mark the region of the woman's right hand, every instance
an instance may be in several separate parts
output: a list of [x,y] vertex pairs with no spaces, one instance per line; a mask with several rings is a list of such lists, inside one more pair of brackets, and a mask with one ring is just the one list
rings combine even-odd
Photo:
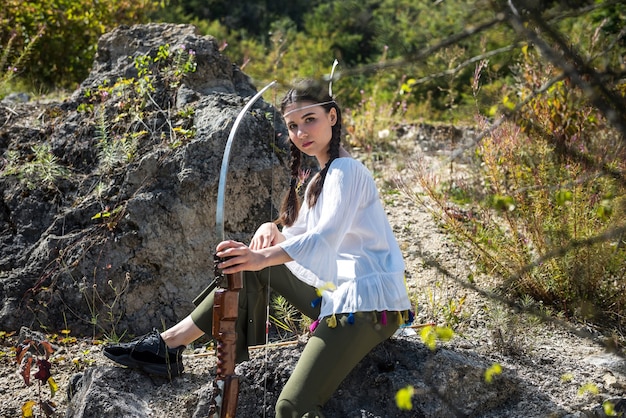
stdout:
[[277,225],[272,222],[268,222],[263,224],[258,228],[253,237],[250,243],[249,248],[253,250],[257,250],[273,246],[284,240],[282,233],[278,229]]

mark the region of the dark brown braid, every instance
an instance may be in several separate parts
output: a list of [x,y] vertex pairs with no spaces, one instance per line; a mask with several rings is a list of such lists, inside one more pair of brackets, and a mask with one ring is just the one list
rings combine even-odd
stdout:
[[337,123],[333,127],[333,133],[332,138],[329,144],[329,159],[325,166],[312,181],[307,198],[308,207],[313,207],[316,203],[318,198],[321,193],[326,175],[331,164],[334,160],[339,157],[340,139],[340,127],[339,130],[339,134],[335,134]]
[[[322,190],[325,178],[332,161],[338,157],[341,143],[342,121],[341,112],[337,104],[327,93],[327,88],[312,80],[304,80],[286,94],[281,103],[281,111],[284,115],[286,107],[291,104],[302,101],[319,103],[328,113],[332,108],[336,108],[337,119],[332,129],[332,136],[329,146],[329,161],[313,179],[307,197],[308,207],[313,207],[316,203]],[[302,156],[301,151],[290,141],[290,152],[291,156],[290,171],[291,179],[289,189],[282,203],[280,213],[275,223],[286,226],[291,226],[297,219],[300,207],[300,203],[297,192]]]
[[292,143],[290,143],[290,156],[291,154],[290,171],[291,175],[290,186],[282,202],[280,212],[280,216],[275,222],[279,224],[289,226],[293,224],[297,218],[300,207],[300,202],[297,191],[299,172],[301,166],[302,154],[300,150]]

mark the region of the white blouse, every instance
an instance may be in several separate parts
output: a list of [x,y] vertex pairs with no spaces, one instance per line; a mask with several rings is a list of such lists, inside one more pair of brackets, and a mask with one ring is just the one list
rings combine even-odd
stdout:
[[363,164],[351,158],[337,158],[332,162],[326,177],[322,191],[315,206],[310,209],[304,201],[297,220],[291,227],[285,227],[282,232],[286,239],[278,245],[294,260],[285,264],[300,280],[321,290],[322,294],[320,319],[336,313],[352,313],[362,311],[403,311],[411,308],[404,279],[404,263],[403,258],[384,211],[373,177]]

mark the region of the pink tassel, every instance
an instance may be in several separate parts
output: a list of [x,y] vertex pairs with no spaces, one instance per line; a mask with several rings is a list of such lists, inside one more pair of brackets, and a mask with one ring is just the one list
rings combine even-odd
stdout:
[[317,327],[319,324],[319,319],[318,319],[313,322],[312,322],[310,326],[309,325],[310,332],[314,332]]
[[384,310],[381,314],[381,324],[383,325],[387,325],[387,312],[385,311]]

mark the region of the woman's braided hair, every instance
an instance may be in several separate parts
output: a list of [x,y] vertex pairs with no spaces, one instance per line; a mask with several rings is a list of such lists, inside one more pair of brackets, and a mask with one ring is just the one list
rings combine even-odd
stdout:
[[[307,195],[307,202],[310,208],[315,205],[322,190],[325,178],[332,161],[338,157],[340,148],[342,127],[341,112],[338,105],[328,93],[327,89],[314,80],[306,80],[301,82],[287,93],[281,103],[281,113],[285,113],[286,107],[297,102],[304,102],[319,103],[328,113],[332,108],[336,108],[337,119],[332,129],[332,136],[329,146],[329,161],[313,179]],[[289,189],[282,203],[279,216],[275,223],[290,227],[297,219],[300,207],[300,203],[297,191],[302,159],[302,153],[290,140],[290,169],[291,179]]]

